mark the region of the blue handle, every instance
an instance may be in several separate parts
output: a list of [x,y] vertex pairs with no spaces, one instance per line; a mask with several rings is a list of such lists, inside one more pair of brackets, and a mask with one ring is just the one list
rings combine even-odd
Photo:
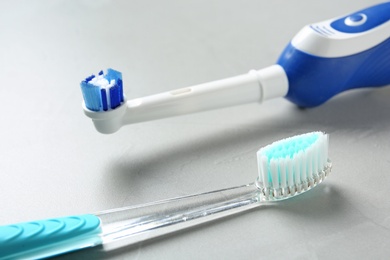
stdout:
[[357,88],[386,86],[390,84],[390,1],[357,12],[333,21],[328,29],[326,21],[318,24],[319,29],[326,30],[329,34],[318,33],[315,29],[299,34],[285,49],[279,58],[277,63],[283,67],[287,75],[289,83],[289,88],[286,98],[301,107],[312,107],[320,105],[335,95],[347,90]]
[[335,95],[346,90],[357,88],[370,87],[377,87],[390,84],[390,37],[387,40],[373,48],[357,54],[344,57],[334,58],[327,58],[319,57],[308,54],[296,49],[290,44],[283,52],[277,63],[283,67],[287,75],[289,83],[289,89],[286,98],[301,107],[312,107],[320,105]]
[[341,32],[350,33],[359,33],[367,31],[373,29],[378,26],[386,22],[390,19],[390,1],[385,3],[379,4],[356,12],[347,16],[341,18],[331,23],[331,27]]
[[100,219],[94,215],[87,215],[83,215],[44,220],[20,223],[6,226],[0,226],[0,259],[40,258],[51,256],[95,245],[102,243],[98,235],[101,231],[100,226]]

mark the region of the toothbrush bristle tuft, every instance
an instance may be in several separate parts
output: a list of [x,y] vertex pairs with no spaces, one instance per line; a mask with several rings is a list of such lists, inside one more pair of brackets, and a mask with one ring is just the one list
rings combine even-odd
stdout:
[[89,110],[98,112],[101,111],[106,111],[117,108],[119,106],[124,102],[123,87],[122,75],[121,72],[108,68],[106,72],[101,70],[98,74],[98,76],[92,75],[86,78],[80,84],[84,100],[85,106]]
[[313,132],[280,140],[260,149],[257,153],[259,172],[258,184],[266,198],[273,199],[283,199],[295,195],[312,188],[321,182],[329,173],[332,165],[328,159],[328,146],[329,140],[328,135],[321,132]]
[[92,75],[88,77],[84,80],[87,82],[91,81],[95,76],[96,75]]

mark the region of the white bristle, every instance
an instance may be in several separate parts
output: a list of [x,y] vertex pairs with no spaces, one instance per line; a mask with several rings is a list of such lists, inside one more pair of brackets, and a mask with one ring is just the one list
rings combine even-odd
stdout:
[[259,179],[262,184],[262,186],[267,187],[271,186],[270,185],[270,183],[268,179],[269,170],[268,168],[269,166],[267,157],[263,155],[258,153],[257,152],[258,165],[258,169]]
[[109,84],[108,80],[104,78],[103,74],[93,78],[90,82],[92,84],[96,86],[102,87],[103,88]]
[[270,169],[272,181],[272,186],[276,188],[278,188],[280,187],[279,182],[279,173],[278,164],[279,164],[278,160],[272,159],[271,158],[270,165]]
[[307,159],[307,154],[301,151],[300,154],[301,152],[301,162],[302,166],[301,171],[301,177],[303,180],[307,180],[307,169],[306,165]]
[[[105,89],[106,91],[106,98],[107,106],[110,107],[111,105],[110,93],[109,89],[115,84],[115,80],[113,78],[110,82],[103,76],[105,75],[98,75],[98,76],[93,78],[90,82],[91,84],[100,88],[101,89]],[[100,99],[102,98],[100,95]],[[105,73],[106,75],[106,72]]]
[[287,161],[283,160],[279,163],[280,178],[280,182],[281,188],[287,188],[287,180],[288,176],[287,178],[286,166],[286,162]]
[[[294,176],[295,177],[294,180],[294,184],[299,183],[301,183],[301,173],[300,169],[299,164],[297,161],[297,159],[293,157],[292,160]],[[284,160],[283,158],[279,160]]]
[[265,147],[258,151],[259,173],[259,186],[268,191],[275,196],[280,196],[293,195],[292,193],[298,192],[311,188],[324,178],[325,171],[330,167],[328,164],[328,135],[321,132],[313,132],[281,140]]
[[320,139],[318,143],[318,150],[316,158],[317,156],[317,169],[316,167],[317,172],[320,171],[323,166],[322,159],[323,143],[323,139]]
[[295,181],[294,183],[294,175],[293,168],[292,159],[288,158],[285,159],[286,163],[287,167],[286,167],[288,172],[287,177],[287,182],[289,187],[294,185]]

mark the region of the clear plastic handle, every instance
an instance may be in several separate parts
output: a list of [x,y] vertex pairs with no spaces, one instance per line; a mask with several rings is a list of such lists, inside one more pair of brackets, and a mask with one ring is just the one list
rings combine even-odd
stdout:
[[[106,248],[114,248],[124,245],[132,244],[187,228],[200,224],[211,221],[252,208],[263,205],[261,191],[254,182],[253,184],[245,185],[227,189],[189,196],[177,198],[146,204],[136,207],[123,208],[104,212],[96,215],[101,219],[103,226],[103,231],[102,240],[106,247],[106,242],[111,244]],[[119,243],[111,243],[117,241]]]

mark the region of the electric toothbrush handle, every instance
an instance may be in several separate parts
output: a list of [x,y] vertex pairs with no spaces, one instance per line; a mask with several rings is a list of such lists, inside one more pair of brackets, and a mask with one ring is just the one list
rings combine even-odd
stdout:
[[390,84],[390,2],[379,4],[345,16],[309,25],[303,28],[292,40],[282,53],[277,62],[286,72],[289,83],[289,88],[286,98],[301,107],[312,107],[320,105],[335,95],[346,90],[358,88],[386,86]]

